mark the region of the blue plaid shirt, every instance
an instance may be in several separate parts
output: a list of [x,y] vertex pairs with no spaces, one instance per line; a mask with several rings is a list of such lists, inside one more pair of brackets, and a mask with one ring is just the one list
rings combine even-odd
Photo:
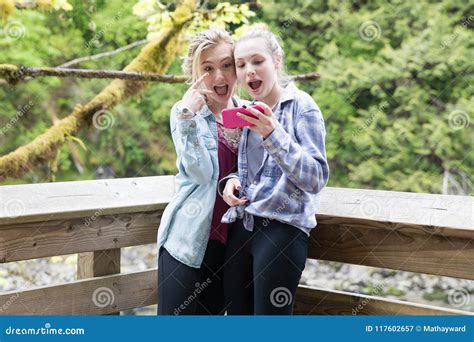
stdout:
[[253,215],[290,224],[302,230],[308,234],[317,224],[315,216],[319,201],[319,193],[327,183],[329,176],[329,166],[326,158],[324,121],[320,109],[310,95],[298,89],[292,82],[284,90],[278,106],[273,111],[277,121],[276,129],[262,142],[264,148],[263,163],[257,172],[255,178],[251,184],[247,184],[248,170],[248,160],[252,158],[251,152],[247,148],[249,129],[245,128],[239,145],[238,168],[238,174],[232,174],[220,180],[219,189],[221,194],[227,180],[232,177],[238,177],[242,185],[239,196],[247,196],[249,201],[244,205],[232,207],[225,214],[222,219],[222,223],[230,223],[239,218],[244,220],[244,225],[247,230],[253,230]]

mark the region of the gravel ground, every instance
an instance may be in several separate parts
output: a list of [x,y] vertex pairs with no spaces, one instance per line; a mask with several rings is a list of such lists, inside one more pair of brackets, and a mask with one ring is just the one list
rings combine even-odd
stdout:
[[[303,273],[300,283],[309,286],[332,289],[427,304],[465,310],[474,312],[474,281],[458,279],[369,267],[322,261],[309,260]],[[68,255],[10,263],[0,265],[0,292],[20,290],[46,285],[58,284],[75,280],[77,255]],[[126,248],[122,252],[122,273],[145,270],[156,266],[156,244]],[[156,313],[156,306],[126,311],[121,314],[134,315],[152,315]]]

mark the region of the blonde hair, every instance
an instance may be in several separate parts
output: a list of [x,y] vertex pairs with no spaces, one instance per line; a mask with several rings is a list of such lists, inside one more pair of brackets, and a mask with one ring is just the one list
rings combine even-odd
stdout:
[[265,41],[267,49],[270,54],[275,61],[276,58],[280,59],[281,64],[277,71],[277,80],[280,85],[284,87],[290,83],[291,79],[287,75],[285,71],[284,62],[284,51],[282,47],[282,43],[280,38],[278,37],[264,26],[258,25],[245,33],[238,39],[235,45],[243,41],[252,39],[257,38],[261,38]]
[[183,71],[189,78],[188,83],[194,83],[199,77],[199,63],[202,52],[207,49],[216,47],[219,43],[227,43],[234,47],[234,42],[229,33],[223,30],[215,28],[211,28],[200,32],[193,36],[190,42],[187,55],[184,59],[182,66]]

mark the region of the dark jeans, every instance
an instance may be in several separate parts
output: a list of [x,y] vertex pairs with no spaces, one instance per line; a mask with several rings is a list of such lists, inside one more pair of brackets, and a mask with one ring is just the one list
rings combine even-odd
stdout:
[[302,231],[296,227],[273,220],[269,220],[255,217],[255,224],[253,232],[249,232],[244,228],[242,220],[238,220],[235,224],[230,227],[226,256],[224,275],[224,284],[228,315],[291,315],[293,310],[295,294],[307,258],[308,242],[309,237]]
[[190,267],[178,261],[171,256],[165,248],[160,248],[158,266],[158,315],[219,315],[225,312],[224,304],[223,281],[223,266],[225,254],[225,245],[217,241],[209,240],[201,268],[196,268]]

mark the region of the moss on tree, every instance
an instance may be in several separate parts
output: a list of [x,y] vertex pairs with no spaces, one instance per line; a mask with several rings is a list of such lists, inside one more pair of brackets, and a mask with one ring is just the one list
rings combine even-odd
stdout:
[[[132,81],[116,79],[112,82],[88,103],[84,106],[78,105],[74,108],[73,112],[58,122],[44,133],[36,138],[31,142],[0,158],[0,181],[8,177],[19,178],[26,172],[33,169],[41,164],[49,163],[56,158],[59,148],[65,143],[69,136],[73,137],[84,128],[90,127],[94,114],[102,110],[110,109],[130,97],[138,94],[147,87],[148,82],[142,81]],[[191,22],[195,8],[195,0],[184,0],[172,14],[172,26],[164,27],[156,39],[145,45],[139,54],[123,71],[164,73],[170,66],[181,46],[181,34],[186,26]],[[22,71],[17,67],[10,65],[4,65],[3,72],[12,77],[17,73]]]

